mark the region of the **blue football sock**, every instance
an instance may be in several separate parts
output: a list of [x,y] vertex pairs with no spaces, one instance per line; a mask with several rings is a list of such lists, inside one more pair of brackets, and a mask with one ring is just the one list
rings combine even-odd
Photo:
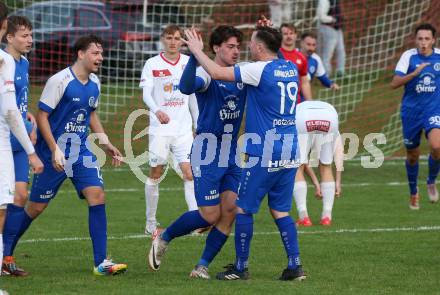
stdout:
[[218,253],[219,253],[223,246],[226,242],[228,238],[228,236],[224,234],[215,227],[213,227],[209,233],[206,242],[205,248],[201,258],[198,264],[208,267]]
[[33,219],[29,216],[25,210],[21,216],[22,219],[21,222],[20,228],[16,235],[11,247],[12,250],[16,248],[15,247],[18,241],[21,237],[26,231],[29,227],[33,221]]
[[7,208],[6,218],[3,232],[4,256],[12,256],[16,245],[18,240],[17,236],[20,231],[22,222],[24,218],[25,213],[24,212],[24,207],[20,207],[13,204],[9,204]]
[[414,165],[410,165],[408,161],[405,162],[405,163],[407,174],[408,181],[410,192],[411,195],[415,195],[417,192],[417,181],[419,169],[419,165],[418,162]]
[[275,220],[277,226],[280,232],[281,237],[287,256],[288,260],[288,264],[287,268],[291,269],[295,269],[301,264],[299,256],[299,248],[297,236],[297,231],[294,222],[290,216],[286,216]]
[[106,215],[105,204],[100,204],[102,205],[89,206],[89,231],[92,242],[93,247],[94,259],[94,263],[96,267],[106,259],[107,249],[107,224]]
[[434,184],[439,173],[440,167],[440,160],[434,160],[430,153],[428,161],[429,173],[427,181],[428,184]]
[[238,271],[244,271],[248,266],[248,261],[250,249],[250,244],[252,239],[253,233],[253,214],[240,214],[240,213],[236,215],[235,236],[236,260],[235,266]]
[[183,214],[168,227],[166,229],[161,236],[165,241],[169,242],[173,239],[182,236],[186,235],[197,229],[207,227],[211,225],[203,218],[198,210],[194,210],[192,211],[188,211]]

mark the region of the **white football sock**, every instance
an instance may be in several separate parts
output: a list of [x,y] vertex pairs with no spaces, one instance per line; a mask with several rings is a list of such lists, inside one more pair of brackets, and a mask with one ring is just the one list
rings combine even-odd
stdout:
[[148,177],[145,186],[146,211],[146,219],[147,223],[151,224],[155,224],[156,222],[156,215],[158,203],[159,195],[159,186],[157,182],[152,179]]
[[321,185],[321,190],[323,198],[323,205],[322,218],[329,217],[331,220],[332,216],[332,211],[335,195],[335,182],[323,182],[319,185]]
[[188,211],[198,210],[197,202],[196,202],[194,190],[194,181],[184,181],[184,189],[185,199],[188,207]]
[[297,181],[299,182],[295,182],[294,187],[294,192],[293,192],[296,205],[299,217],[301,220],[308,216],[306,199],[307,197],[307,183],[304,181]]

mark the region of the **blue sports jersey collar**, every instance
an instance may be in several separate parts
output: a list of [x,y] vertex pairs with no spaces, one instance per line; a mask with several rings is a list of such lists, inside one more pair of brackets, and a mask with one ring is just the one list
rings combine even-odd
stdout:
[[70,67],[69,65],[69,69],[73,76],[75,80],[79,83],[84,86],[87,86],[89,84],[90,80],[90,78],[88,78],[87,82],[85,84],[80,81],[77,77],[72,69],[71,65]]

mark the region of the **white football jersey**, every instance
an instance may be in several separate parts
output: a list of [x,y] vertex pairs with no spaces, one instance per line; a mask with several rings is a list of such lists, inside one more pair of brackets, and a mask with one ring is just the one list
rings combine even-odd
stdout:
[[[6,93],[11,92],[15,92],[14,82],[15,70],[15,62],[12,56],[0,49],[0,99],[3,100]],[[10,137],[10,129],[7,123],[3,114],[2,106],[4,102],[0,102],[0,150],[11,150]],[[14,100],[14,104],[16,103]],[[15,100],[15,94],[14,97]]]
[[149,133],[166,136],[175,136],[185,134],[192,131],[192,120],[189,108],[189,96],[181,93],[179,89],[179,83],[184,69],[189,59],[188,55],[180,54],[179,59],[175,62],[168,61],[162,53],[147,60],[143,69],[140,84],[140,88],[148,87],[152,89],[152,97],[159,110],[164,112],[169,116],[170,120],[168,124],[161,124],[154,113],[150,111],[150,124]]

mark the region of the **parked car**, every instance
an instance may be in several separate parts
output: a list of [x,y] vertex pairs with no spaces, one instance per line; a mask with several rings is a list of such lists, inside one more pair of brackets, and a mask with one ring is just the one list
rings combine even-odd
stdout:
[[109,1],[105,3],[96,1],[73,0],[75,1],[47,1],[34,3],[22,9],[17,10],[12,14],[28,16],[33,25],[34,49],[29,57],[31,65],[31,75],[33,79],[44,79],[72,63],[72,47],[78,37],[85,34],[95,34],[103,39],[105,61],[103,65],[103,74],[115,78],[138,77],[146,59],[158,53],[160,49],[160,36],[163,24],[184,22],[177,6],[165,5],[154,5],[154,1],[149,0],[147,10],[152,11],[144,15],[143,1]]

